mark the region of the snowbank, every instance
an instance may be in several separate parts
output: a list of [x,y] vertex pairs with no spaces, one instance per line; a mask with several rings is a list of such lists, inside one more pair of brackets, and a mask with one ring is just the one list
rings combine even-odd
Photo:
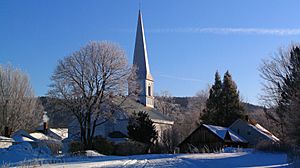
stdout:
[[194,154],[151,154],[145,155],[119,156],[108,156],[89,158],[74,158],[71,160],[64,160],[64,163],[45,165],[45,166],[54,168],[59,167],[70,168],[93,167],[104,167],[108,168],[125,167],[133,168],[138,167],[159,167],[159,168],[163,167],[168,168],[172,167],[177,168],[215,168],[220,167],[224,168],[241,167],[260,167],[258,168],[267,167],[288,167],[287,158],[286,154],[280,154],[248,152],[236,152],[234,153],[216,153]]
[[[255,152],[251,149],[225,148],[224,153],[215,153],[193,154],[153,154],[143,155],[121,156],[105,156],[93,151],[86,151],[85,156],[65,157],[52,157],[47,153],[47,149],[44,150],[40,149],[33,149],[29,143],[22,143],[24,144],[15,145],[7,149],[0,149],[0,163],[5,163],[4,166],[19,165],[26,165],[26,163],[35,163],[39,166],[54,167],[76,168],[87,167],[174,167],[174,168],[178,167],[182,168],[199,167],[211,168],[220,167],[226,168],[237,167],[288,167],[287,156],[286,154],[273,153]],[[28,160],[24,163],[19,161],[23,161]],[[6,164],[10,162],[14,164]]]
[[50,158],[51,156],[51,152],[49,148],[45,146],[41,147],[38,147],[34,149],[32,147],[29,142],[24,142],[22,143],[10,146],[9,148],[1,149],[0,150],[0,167],[4,164],[6,165],[12,163],[14,163],[22,161],[35,159],[42,158]]

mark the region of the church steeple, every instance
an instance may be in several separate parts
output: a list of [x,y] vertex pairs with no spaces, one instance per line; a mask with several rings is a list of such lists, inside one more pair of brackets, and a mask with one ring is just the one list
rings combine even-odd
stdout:
[[137,78],[139,86],[139,99],[140,103],[141,103],[148,107],[154,107],[153,86],[153,80],[154,82],[152,75],[151,76],[148,60],[148,56],[147,52],[146,43],[144,32],[144,28],[143,23],[141,11],[139,9],[138,18],[135,46],[134,52],[134,56],[133,65],[137,68],[136,71]]
[[138,78],[143,79],[153,80],[151,73],[150,75],[150,70],[148,61],[148,57],[145,38],[144,31],[144,29],[141,11],[139,9],[138,20],[136,35],[135,47],[134,54],[134,59],[133,64],[138,68],[137,71]]

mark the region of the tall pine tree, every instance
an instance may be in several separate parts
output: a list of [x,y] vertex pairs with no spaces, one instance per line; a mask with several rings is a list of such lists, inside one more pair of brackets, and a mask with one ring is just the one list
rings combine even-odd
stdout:
[[244,111],[239,98],[239,93],[236,86],[235,82],[233,81],[231,76],[229,72],[227,71],[224,76],[223,83],[222,82],[220,78],[220,76],[218,72],[216,72],[215,77],[215,82],[213,86],[211,88],[209,97],[206,103],[206,107],[203,112],[204,112],[203,116],[201,117],[202,123],[211,124],[215,125],[226,126],[226,127],[233,123],[236,119],[241,118]]
[[228,126],[232,124],[235,120],[242,117],[242,113],[244,112],[244,109],[240,101],[239,94],[237,87],[235,83],[232,78],[231,74],[227,71],[224,76],[223,81],[222,88],[221,99],[222,103],[220,111],[220,117],[224,120],[219,124],[223,126]]
[[222,83],[221,78],[218,72],[218,70],[215,74],[215,79],[214,83],[209,91],[209,97],[206,102],[206,107],[203,111],[203,116],[201,116],[201,119],[204,123],[209,124],[214,124],[218,119],[216,116],[216,114],[220,111],[219,107],[220,107],[222,103],[220,98],[222,89]]
[[296,46],[291,49],[289,59],[288,72],[284,78],[283,77],[283,81],[282,85],[279,85],[278,88],[279,89],[281,94],[281,98],[279,101],[278,105],[277,112],[283,119],[285,126],[287,129],[288,140],[295,144],[296,145],[300,145],[300,50],[299,46]]

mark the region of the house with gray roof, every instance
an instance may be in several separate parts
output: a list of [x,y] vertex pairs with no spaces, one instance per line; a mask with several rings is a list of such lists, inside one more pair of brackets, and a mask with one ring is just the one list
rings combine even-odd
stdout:
[[269,131],[259,124],[253,120],[250,119],[246,120],[239,119],[235,121],[229,128],[235,132],[239,135],[243,137],[249,142],[249,146],[252,147],[256,146],[259,143],[263,141],[274,143],[280,142],[280,140],[274,135]]

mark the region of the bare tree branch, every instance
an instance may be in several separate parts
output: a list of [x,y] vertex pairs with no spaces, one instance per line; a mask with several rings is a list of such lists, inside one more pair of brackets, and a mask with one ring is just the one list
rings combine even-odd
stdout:
[[92,42],[60,61],[52,77],[53,83],[49,92],[50,95],[57,98],[63,99],[66,107],[70,108],[79,123],[81,127],[81,138],[87,148],[91,148],[92,142],[96,127],[104,123],[112,117],[114,112],[115,104],[111,102],[113,98],[122,95],[125,97],[127,84],[131,73],[131,70],[128,65],[124,51],[117,45],[109,42],[108,42]]

